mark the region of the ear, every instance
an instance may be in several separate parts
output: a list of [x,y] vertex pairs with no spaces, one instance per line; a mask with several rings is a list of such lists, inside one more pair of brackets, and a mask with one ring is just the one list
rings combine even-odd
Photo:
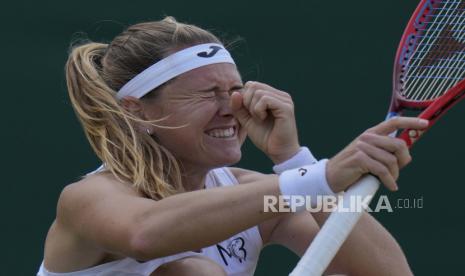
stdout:
[[126,110],[132,114],[142,119],[143,119],[143,109],[141,101],[137,98],[131,96],[127,96],[121,99],[121,106]]
[[[137,98],[130,96],[125,96],[127,97],[122,98],[120,102],[122,107],[127,111],[133,115],[143,120],[146,120],[145,115],[143,111],[143,106],[141,101]],[[137,123],[136,126],[138,130],[138,131],[149,134],[153,131],[146,126],[140,123]]]
[[[152,120],[150,114],[147,114],[147,108],[146,110],[147,105],[143,103],[140,99],[131,96],[127,96],[121,99],[121,106],[126,110],[135,116],[141,119],[142,120],[148,120],[148,121]],[[136,123],[136,127],[141,133],[145,133],[151,136],[154,134],[154,128],[152,124],[148,123],[142,123]]]

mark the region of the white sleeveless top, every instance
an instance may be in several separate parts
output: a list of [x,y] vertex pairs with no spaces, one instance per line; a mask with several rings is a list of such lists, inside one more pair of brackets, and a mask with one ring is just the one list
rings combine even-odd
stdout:
[[[190,256],[204,256],[209,258],[217,263],[226,271],[227,275],[234,276],[246,276],[253,275],[258,261],[259,255],[263,245],[257,225],[237,234],[217,244],[202,249],[199,253],[195,252],[186,252],[141,263],[131,258],[126,258],[110,262],[86,269],[74,272],[64,273],[55,273],[47,270],[42,262],[37,276],[88,276],[92,275],[99,276],[121,276],[125,275],[136,276],[149,275],[161,265],[173,261]],[[233,175],[228,168],[220,168],[210,171],[207,175],[205,185],[207,189],[217,187],[234,185],[238,184],[237,180]]]

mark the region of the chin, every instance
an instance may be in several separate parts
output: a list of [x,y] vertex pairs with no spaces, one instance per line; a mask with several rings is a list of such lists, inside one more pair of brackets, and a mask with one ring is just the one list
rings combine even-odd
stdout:
[[211,160],[218,160],[216,167],[229,166],[238,163],[241,159],[241,157],[242,155],[240,150],[237,151],[225,153],[222,154],[220,158],[218,155],[218,158],[214,158]]
[[226,165],[232,165],[238,163],[241,159],[242,156],[240,152],[238,155],[233,158],[231,158],[231,162],[230,162]]

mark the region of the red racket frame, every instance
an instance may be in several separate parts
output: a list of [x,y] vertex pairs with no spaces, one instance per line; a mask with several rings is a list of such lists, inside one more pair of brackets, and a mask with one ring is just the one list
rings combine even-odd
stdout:
[[409,109],[412,110],[425,110],[417,117],[430,120],[429,127],[421,131],[406,129],[400,133],[399,138],[403,139],[409,147],[415,142],[447,111],[458,102],[465,97],[465,79],[459,82],[442,96],[434,100],[420,101],[412,101],[402,96],[401,91],[401,81],[405,63],[417,45],[417,35],[421,33],[425,26],[424,21],[432,12],[432,8],[439,6],[442,1],[422,0],[411,17],[404,32],[396,54],[393,76],[393,86],[394,92],[391,101],[390,112],[396,114],[401,114],[403,110]]

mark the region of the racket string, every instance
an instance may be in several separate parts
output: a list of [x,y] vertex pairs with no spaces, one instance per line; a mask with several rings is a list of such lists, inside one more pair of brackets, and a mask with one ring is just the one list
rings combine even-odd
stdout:
[[[444,50],[448,51],[451,50],[460,53],[453,58],[449,59],[448,61],[445,59],[441,61],[437,69],[440,76],[445,76],[445,78],[439,85],[435,91],[431,86],[429,90],[428,89],[420,100],[424,100],[438,97],[442,95],[442,91],[447,91],[459,81],[462,79],[464,72],[458,68],[463,67],[464,64],[460,64],[465,56],[465,52],[463,52],[465,45],[461,42],[463,39],[465,34],[464,30],[465,28],[462,23],[465,22],[465,16],[461,16],[460,22],[453,22],[461,24],[460,29],[456,31],[459,35],[459,38],[455,38],[456,43],[452,43]],[[452,67],[457,69],[449,70],[443,68],[438,68],[445,64],[445,67]],[[444,27],[450,31],[451,26],[449,25]],[[438,83],[439,79],[436,79],[435,83]],[[463,1],[462,3],[459,5],[463,5]]]
[[[423,36],[416,36],[421,38],[416,51],[409,58],[407,63],[411,63],[404,75],[403,88],[402,95],[411,100],[418,100],[422,101],[436,98],[460,81],[464,75],[465,61],[465,44],[460,41],[464,41],[465,31],[465,14],[462,16],[465,6],[465,1],[445,1],[443,8],[432,8],[439,11],[439,14],[426,16],[424,24],[427,22]],[[457,15],[457,11],[463,12]],[[461,29],[453,29],[454,26]],[[446,59],[440,57],[446,55]],[[435,63],[438,65],[427,65]],[[453,35],[457,33],[459,37]],[[442,33],[446,33],[445,37]]]
[[[412,63],[413,69],[409,67],[406,74],[407,77],[405,78],[407,82],[404,89],[405,96],[410,99],[417,100],[428,96],[429,92],[438,85],[438,81],[441,78],[432,78],[434,74],[438,74],[438,71],[435,65],[431,70],[421,72],[418,67],[422,67],[431,62],[427,59],[436,59],[437,53],[444,51],[447,46],[436,43],[447,25],[450,23],[457,23],[457,16],[453,17],[458,1],[446,1],[439,14],[434,15],[429,17],[434,18],[433,24],[428,25],[424,33],[424,37],[420,42],[417,48],[420,52],[418,55],[416,51],[410,58],[414,58]],[[428,87],[428,94],[424,89]],[[439,65],[444,67],[444,63]],[[428,44],[426,47],[423,45]],[[453,5],[447,5],[451,3]]]
[[[424,35],[421,39],[416,50],[424,48],[424,54],[420,55],[412,54],[407,62],[412,64],[412,67],[408,67],[405,76],[413,75],[418,74],[418,67],[420,67],[420,63],[424,58],[426,54],[430,52],[431,48],[437,44],[433,42],[435,38],[442,29],[440,27],[443,20],[437,20],[441,17],[435,17],[430,18],[433,22],[428,29],[424,32]],[[415,87],[419,82],[419,79],[413,79],[412,82],[407,76],[405,79],[406,82],[404,86],[404,93],[407,98],[415,97],[416,96],[414,92],[419,90],[410,89],[411,87]],[[444,6],[438,15],[447,15],[451,12],[453,7],[447,9],[443,8],[451,1],[446,1]],[[451,19],[445,16],[444,18],[449,21]],[[412,62],[412,58],[415,58],[413,62]],[[413,69],[413,72],[409,72]],[[427,45],[426,47],[423,45]],[[417,58],[414,56],[418,56]]]

